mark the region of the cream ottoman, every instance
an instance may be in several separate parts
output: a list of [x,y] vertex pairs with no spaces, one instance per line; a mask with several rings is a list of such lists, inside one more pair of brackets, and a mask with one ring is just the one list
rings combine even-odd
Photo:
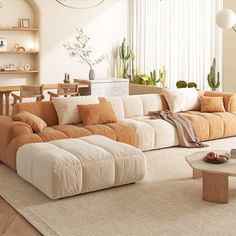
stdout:
[[120,142],[116,142],[103,136],[95,135],[74,139],[67,139],[59,140],[43,143],[39,143],[27,144],[23,146],[18,150],[16,158],[17,162],[17,171],[18,175],[33,185],[45,194],[52,199],[56,199],[70,196],[78,194],[130,183],[136,182],[144,178],[146,166],[146,160],[144,154],[138,149],[132,146]]

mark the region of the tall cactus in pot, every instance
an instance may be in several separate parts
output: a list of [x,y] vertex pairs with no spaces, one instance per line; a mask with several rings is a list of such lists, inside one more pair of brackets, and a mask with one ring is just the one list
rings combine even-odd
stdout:
[[[212,91],[216,91],[216,90],[220,85],[220,75],[218,71],[216,75],[216,60],[214,57],[213,62],[210,69],[210,73],[208,75],[208,83],[212,90]],[[217,75],[217,80],[216,78]]]
[[130,49],[128,45],[127,47],[126,40],[124,37],[122,44],[119,48],[119,55],[123,63],[123,78],[127,78],[128,74],[128,65],[127,61],[129,60],[130,56]]
[[166,69],[164,65],[162,71],[160,68],[159,73],[159,81],[164,89],[165,86],[166,78]]
[[132,48],[130,51],[131,65],[131,80],[133,81],[135,77],[135,69],[134,62],[135,58],[134,51]]

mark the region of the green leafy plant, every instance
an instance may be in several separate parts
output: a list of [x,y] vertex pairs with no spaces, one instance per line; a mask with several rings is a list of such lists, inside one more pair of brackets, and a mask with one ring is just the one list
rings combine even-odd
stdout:
[[79,63],[89,65],[90,69],[92,69],[94,65],[96,65],[100,63],[104,60],[107,59],[107,55],[102,55],[96,59],[94,60],[92,60],[92,50],[90,45],[89,44],[90,38],[86,35],[85,35],[83,30],[81,29],[76,29],[76,34],[75,41],[71,42],[66,42],[68,43],[63,44],[64,47],[67,51],[71,57],[79,57]]
[[210,69],[210,73],[208,75],[208,83],[209,85],[212,90],[212,91],[216,91],[216,90],[220,85],[220,75],[218,71],[216,74],[216,59],[214,58]]
[[123,78],[127,78],[128,74],[128,66],[129,66],[127,62],[129,60],[130,56],[130,49],[128,45],[127,47],[126,40],[124,37],[122,44],[119,48],[119,54],[121,61],[122,59],[123,67]]
[[149,83],[149,76],[147,74],[144,74],[140,75],[140,83],[144,85],[148,85]]

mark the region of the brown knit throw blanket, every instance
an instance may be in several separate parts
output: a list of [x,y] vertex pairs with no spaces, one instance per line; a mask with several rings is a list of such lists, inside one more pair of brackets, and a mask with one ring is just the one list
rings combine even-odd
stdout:
[[151,111],[150,113],[149,111],[150,119],[162,119],[168,122],[174,126],[176,127],[180,145],[181,147],[194,148],[198,148],[207,147],[208,145],[201,143],[198,138],[195,130],[191,122],[191,121],[177,113],[175,113],[168,111]]

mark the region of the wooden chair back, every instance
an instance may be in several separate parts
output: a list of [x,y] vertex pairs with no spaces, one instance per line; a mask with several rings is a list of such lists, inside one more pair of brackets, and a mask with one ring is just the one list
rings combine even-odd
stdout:
[[21,85],[20,88],[20,97],[25,98],[35,97],[39,97],[43,95],[43,85]]
[[59,83],[58,86],[57,91],[57,95],[60,96],[78,96],[79,94],[79,84],[77,83],[69,83],[67,84],[63,83]]

